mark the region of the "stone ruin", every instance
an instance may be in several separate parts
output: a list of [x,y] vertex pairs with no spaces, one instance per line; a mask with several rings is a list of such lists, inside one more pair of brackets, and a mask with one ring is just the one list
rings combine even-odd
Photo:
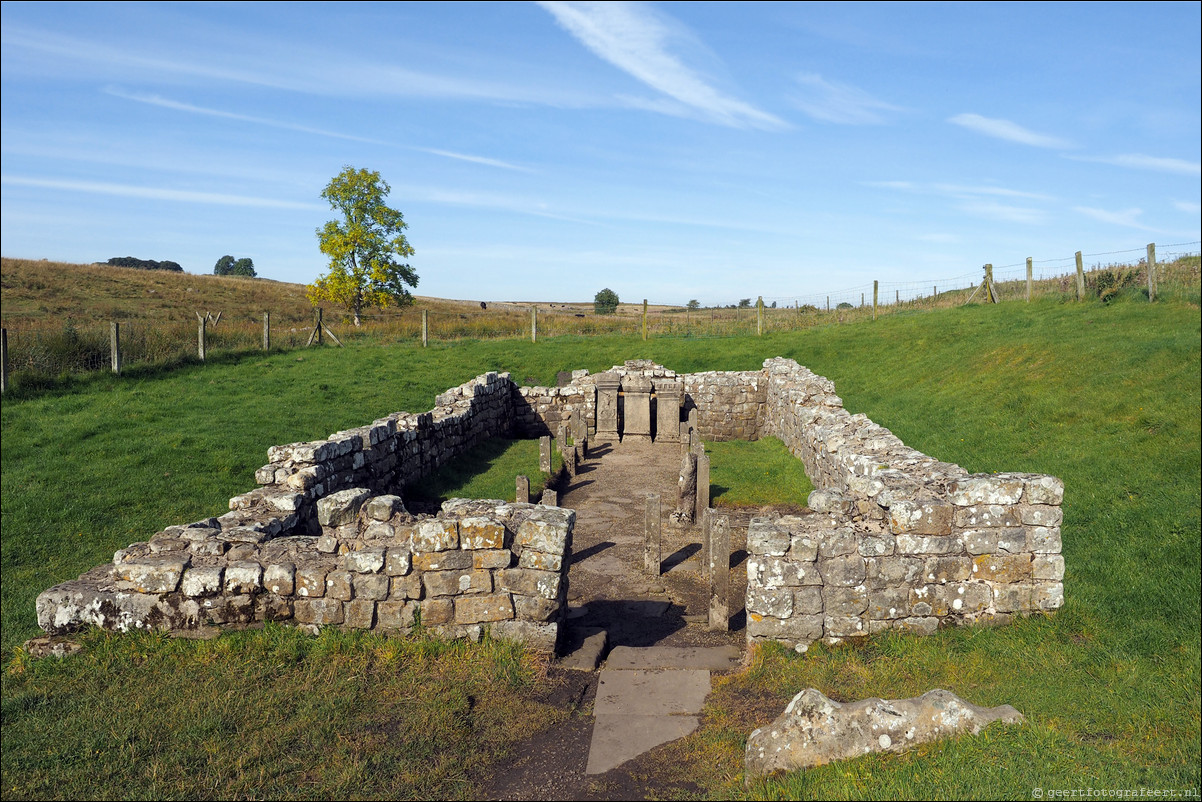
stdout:
[[801,650],[818,638],[834,642],[892,628],[925,633],[944,625],[1007,621],[1011,616],[1057,609],[1063,601],[1060,525],[1063,484],[1055,477],[1033,474],[975,474],[908,448],[885,428],[845,410],[830,381],[787,359],[775,358],[758,371],[678,374],[644,359],[596,375],[575,370],[565,387],[520,387],[505,373],[487,373],[437,396],[433,410],[418,414],[401,412],[318,441],[271,447],[254,490],[231,499],[226,514],[165,529],[116,553],[112,562],[44,592],[36,600],[39,626],[54,635],[92,625],[118,631],[141,628],[203,633],[218,627],[279,620],[314,629],[328,625],[397,632],[420,625],[447,636],[511,638],[553,652],[563,635],[574,512],[525,502],[450,500],[434,515],[412,515],[402,501],[403,488],[491,437],[541,437],[571,430],[578,442],[583,439],[688,442],[691,427],[708,440],[780,438],[801,461],[816,489],[802,515],[755,517],[747,530],[747,640],[777,640]]

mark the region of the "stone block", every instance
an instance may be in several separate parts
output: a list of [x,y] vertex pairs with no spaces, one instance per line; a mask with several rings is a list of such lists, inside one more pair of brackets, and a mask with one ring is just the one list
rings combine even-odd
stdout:
[[229,594],[252,594],[262,589],[262,567],[259,563],[251,562],[236,562],[226,566],[224,577],[224,593]]
[[896,552],[901,555],[946,555],[959,554],[963,549],[963,543],[959,538],[952,536],[926,536],[906,534],[900,534],[895,537]]
[[325,527],[336,527],[351,523],[355,521],[363,504],[371,497],[371,491],[365,488],[352,488],[332,493],[318,500],[316,506],[318,523]]
[[863,637],[868,634],[865,620],[857,616],[846,617],[840,616],[832,616],[828,614],[823,617],[823,624],[824,634],[826,638],[839,640],[849,638]]
[[1058,505],[1062,504],[1064,488],[1063,482],[1055,477],[1043,475],[1029,475],[1024,478],[1025,500],[1028,504],[1041,504]]
[[422,578],[420,574],[414,573],[408,575],[391,577],[389,597],[392,601],[404,600],[414,600],[422,598]]
[[795,534],[791,536],[790,545],[788,556],[791,561],[798,562],[815,562],[817,559],[819,546],[817,541],[808,535],[803,535]]
[[297,567],[295,574],[295,594],[302,597],[319,598],[325,596],[327,569],[319,566],[302,566]]
[[749,587],[757,587],[770,589],[786,587],[797,587],[805,585],[822,585],[822,578],[815,563],[801,563],[777,557],[749,557],[747,561],[748,581]]
[[1030,527],[1026,529],[1028,549],[1032,552],[1038,554],[1057,554],[1062,552],[1062,541],[1060,527]]
[[950,582],[956,582],[969,579],[972,573],[972,560],[967,557],[926,557],[923,574],[926,583],[944,584]]
[[1005,613],[1026,612],[1032,610],[1033,586],[1029,583],[1015,583],[1013,584],[995,585],[993,590],[994,596],[994,607],[998,612]]
[[1011,527],[998,530],[998,534],[997,552],[1007,554],[1020,554],[1028,551],[1027,545],[1026,532],[1024,528],[1020,527]]
[[823,636],[823,615],[796,615],[784,620],[747,613],[747,637],[752,640],[775,640],[782,641],[790,645],[807,645]]
[[443,551],[459,548],[459,536],[457,522],[452,520],[427,520],[419,523],[413,535],[412,548],[414,552],[430,552]]
[[968,529],[961,533],[966,551],[972,555],[993,553],[997,551],[999,533],[1009,530],[997,529]]
[[488,629],[492,638],[516,641],[524,644],[533,651],[551,654],[555,652],[559,636],[559,626],[556,622],[543,623],[521,620],[507,620],[493,622]]
[[556,599],[548,599],[540,597],[519,595],[514,594],[513,601],[515,616],[520,619],[538,622],[544,622],[549,621],[556,617],[562,607],[560,601]]
[[491,519],[480,517],[467,517],[459,521],[460,548],[465,549],[505,549],[505,528],[503,524]]
[[255,611],[254,616],[256,621],[285,621],[293,618],[293,604],[290,598],[272,593],[263,593],[255,597]]
[[326,577],[326,590],[325,594],[327,598],[343,601],[350,601],[353,597],[352,573],[344,570],[336,570],[328,573]]
[[1049,580],[1059,582],[1064,578],[1065,564],[1063,556],[1056,554],[1051,555],[1037,554],[1032,558],[1031,574],[1032,578],[1038,580]]
[[474,563],[472,553],[460,550],[423,553],[413,554],[412,561],[413,568],[418,571],[439,571],[462,570],[472,568]]
[[473,567],[478,570],[487,570],[511,567],[512,561],[512,552],[507,549],[499,549],[495,550],[477,550],[472,552]]
[[423,626],[436,626],[449,623],[453,620],[454,610],[454,604],[451,598],[425,599],[419,603],[418,610]]
[[551,554],[565,554],[569,544],[571,529],[575,519],[574,511],[548,508],[535,512],[519,525],[515,540],[522,548],[529,548]]
[[357,629],[370,629],[374,627],[376,622],[376,602],[368,599],[356,599],[345,603],[344,608],[344,626]]
[[269,593],[281,596],[291,596],[295,590],[295,567],[293,563],[274,563],[268,565],[264,570],[262,584]]
[[864,587],[826,587],[823,591],[823,612],[828,616],[848,618],[861,616],[867,609],[869,602],[869,593]]
[[980,555],[972,560],[972,575],[974,579],[983,580],[998,583],[1010,583],[1019,582],[1030,579],[1032,567],[1032,557],[1028,554],[1009,555],[1002,554]]
[[969,581],[936,586],[934,607],[937,615],[974,615],[987,609],[992,604],[992,593],[987,583]]
[[1031,602],[1034,609],[1049,611],[1058,609],[1064,604],[1063,585],[1059,582],[1041,582],[1033,583]]
[[254,621],[255,613],[254,597],[249,594],[205,598],[202,603],[208,621],[213,624],[246,624]]
[[858,553],[864,557],[877,557],[888,556],[894,554],[896,547],[895,539],[884,532],[880,537],[866,536],[860,541],[858,548]]
[[919,635],[929,635],[933,634],[937,631],[939,623],[939,619],[934,617],[909,617],[895,621],[895,627],[903,631]]
[[508,592],[498,594],[483,594],[458,598],[455,603],[454,618],[456,624],[469,624],[507,620],[514,618],[514,605]]
[[562,555],[542,553],[528,548],[523,550],[518,563],[518,567],[547,571],[559,572],[564,564]]
[[561,582],[561,577],[559,573],[522,568],[510,568],[497,571],[497,579],[498,589],[519,595],[539,597],[547,599],[558,599]]
[[408,574],[411,569],[411,554],[408,548],[404,547],[390,547],[386,549],[385,556],[384,573],[390,576],[402,576]]
[[342,566],[351,573],[368,574],[376,573],[383,569],[385,562],[385,548],[372,548],[349,552],[342,557]]
[[382,522],[388,520],[397,514],[402,514],[406,512],[402,498],[396,495],[381,495],[370,499],[366,504],[364,510],[367,517],[372,520]]
[[1023,479],[1011,475],[1001,474],[999,475],[974,475],[953,481],[948,486],[948,500],[956,506],[991,505],[1015,505],[1022,499],[1024,484]]
[[341,600],[326,598],[302,598],[294,600],[294,618],[299,623],[321,626],[342,624],[344,620],[343,607]]
[[352,573],[351,577],[353,589],[353,598],[358,599],[364,599],[376,601],[385,599],[389,596],[390,584],[390,578],[385,574],[358,574]]
[[417,603],[413,601],[381,601],[376,604],[377,627],[384,630],[395,631],[408,631],[414,623]]
[[750,554],[769,556],[783,556],[789,551],[791,538],[788,530],[771,519],[763,517],[754,517],[749,523],[747,533],[747,549]]
[[989,505],[973,505],[975,506],[959,507],[955,508],[954,523],[956,527],[966,529],[1008,527],[1021,526],[1017,506]]
[[465,594],[491,593],[493,589],[492,574],[486,571],[466,570],[428,571],[421,576],[426,595],[432,597],[451,596]]
[[856,554],[861,540],[852,529],[842,528],[831,532],[823,533],[820,537],[818,549],[819,558],[826,558],[839,557]]
[[1046,527],[1059,527],[1062,522],[1062,510],[1060,506],[1038,505],[1024,505],[1019,507],[1019,518],[1024,525]]
[[864,583],[866,576],[866,569],[865,560],[856,554],[820,560],[817,565],[824,584],[829,587],[853,587]]
[[842,515],[849,514],[852,508],[852,500],[835,490],[827,489],[825,490],[815,490],[810,493],[807,500],[807,506],[816,512],[823,513],[832,513]]
[[782,619],[788,618],[793,614],[794,596],[794,588],[782,588],[770,589],[749,587],[746,596],[746,612]]
[[793,589],[793,616],[813,616],[822,615],[824,608],[821,586],[808,586]]
[[123,562],[112,567],[115,578],[131,583],[140,593],[170,593],[178,589],[184,570],[190,566],[190,558],[181,559],[178,555],[170,557],[144,557],[135,562]]
[[900,587],[889,587],[875,590],[869,594],[866,612],[870,620],[886,620],[906,617],[909,613],[909,604],[910,592],[908,588]]
[[889,509],[891,531],[895,534],[926,535],[948,535],[952,529],[954,507],[943,500],[895,500]]
[[186,569],[183,573],[181,581],[180,590],[186,597],[194,597],[214,595],[221,592],[223,581],[223,567],[216,566],[196,566]]

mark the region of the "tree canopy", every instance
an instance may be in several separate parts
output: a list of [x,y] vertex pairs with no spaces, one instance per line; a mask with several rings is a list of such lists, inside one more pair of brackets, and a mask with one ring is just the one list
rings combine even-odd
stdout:
[[134,257],[128,256],[126,257],[114,257],[109,259],[105,264],[115,266],[149,270],[166,270],[176,272],[183,272],[182,266],[175,262],[168,260],[162,261],[138,259]]
[[249,258],[242,258],[235,260],[233,256],[229,255],[224,255],[216,263],[213,271],[214,275],[229,276],[256,277],[253,260]]
[[408,288],[417,286],[419,276],[408,264],[397,261],[415,254],[403,232],[407,226],[400,211],[391,208],[384,203],[391,189],[378,172],[346,166],[324,189],[320,195],[341,215],[341,220],[332,220],[316,231],[320,249],[329,259],[329,272],[308,286],[307,295],[313,305],[327,300],[345,307],[352,315],[356,326],[360,324],[360,316],[364,308],[409,304],[414,299]]
[[594,300],[594,309],[596,314],[614,314],[620,302],[617,294],[609,288],[605,288],[597,293]]
[[687,308],[691,310],[695,310],[699,308],[700,304],[698,300],[693,299],[687,302]]

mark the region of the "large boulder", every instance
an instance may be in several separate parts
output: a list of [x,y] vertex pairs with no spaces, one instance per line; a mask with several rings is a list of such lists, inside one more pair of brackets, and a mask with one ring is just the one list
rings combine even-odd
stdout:
[[774,723],[751,732],[746,749],[746,774],[748,778],[772,773],[813,767],[874,752],[901,752],[920,744],[965,733],[976,734],[993,722],[1020,723],[1024,717],[1009,704],[987,709],[968,703],[949,691],[936,689],[916,698],[889,700],[874,698],[843,704],[831,700],[813,688],[798,693]]

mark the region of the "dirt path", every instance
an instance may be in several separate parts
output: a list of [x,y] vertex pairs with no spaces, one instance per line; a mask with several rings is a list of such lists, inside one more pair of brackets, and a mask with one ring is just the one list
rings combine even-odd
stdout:
[[[618,646],[726,646],[745,647],[742,603],[746,584],[742,535],[746,528],[745,515],[732,516],[732,614],[731,631],[709,631],[707,587],[700,576],[700,529],[672,523],[681,451],[678,443],[590,443],[589,456],[561,497],[559,505],[577,510],[570,569],[568,638],[603,628],[607,634],[607,652]],[[589,775],[585,772],[593,726],[592,710],[597,690],[597,672],[555,669],[551,672],[553,691],[549,700],[574,710],[567,722],[530,739],[518,749],[520,759],[483,783],[482,792],[487,799],[637,799],[677,795],[691,791],[655,778],[654,750],[604,773]],[[644,513],[646,493],[660,493],[663,540],[663,573],[654,578],[643,571]]]

